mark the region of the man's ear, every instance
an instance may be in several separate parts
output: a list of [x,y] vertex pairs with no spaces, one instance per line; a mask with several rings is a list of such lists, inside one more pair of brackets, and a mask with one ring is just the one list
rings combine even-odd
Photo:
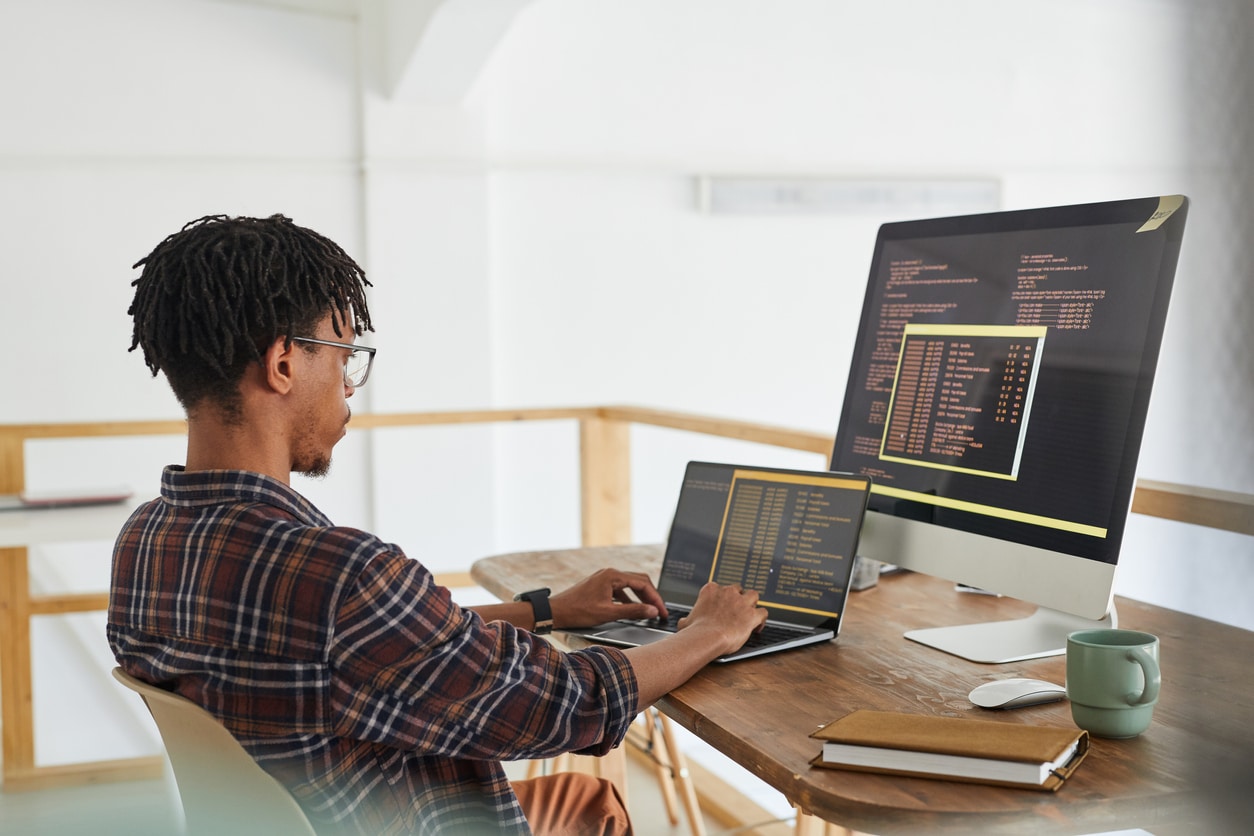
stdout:
[[293,386],[295,370],[295,353],[300,350],[295,341],[285,345],[285,337],[279,337],[270,346],[262,357],[263,380],[268,387],[279,394],[287,394]]

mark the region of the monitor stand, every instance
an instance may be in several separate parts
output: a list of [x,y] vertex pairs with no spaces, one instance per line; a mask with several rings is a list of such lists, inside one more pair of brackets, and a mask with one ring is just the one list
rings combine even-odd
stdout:
[[1118,625],[1113,601],[1106,616],[1099,620],[1088,619],[1041,607],[1031,615],[1021,619],[915,630],[904,633],[906,638],[974,662],[998,664],[1065,654],[1067,634],[1078,630],[1098,628],[1111,628]]

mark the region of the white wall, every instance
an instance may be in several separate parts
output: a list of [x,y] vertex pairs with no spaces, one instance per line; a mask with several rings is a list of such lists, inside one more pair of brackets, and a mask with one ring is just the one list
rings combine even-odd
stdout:
[[[3,231],[4,350],[13,373],[0,398],[0,420],[7,423],[179,418],[182,414],[163,379],[153,380],[130,344],[131,265],[187,221],[206,214],[287,214],[359,252],[362,248],[356,32],[352,20],[199,0],[52,0],[0,6],[0,227]],[[158,751],[154,738],[136,740],[136,729],[152,729],[132,695],[113,687],[106,673],[113,661],[103,638],[104,613],[33,620],[38,763]],[[160,466],[183,458],[177,438],[30,444],[27,453],[30,489],[129,484],[141,495],[155,495]],[[37,550],[31,563],[35,591],[106,589],[109,542]],[[347,522],[368,523],[366,458],[356,437],[337,460],[338,489],[306,481],[301,487]]]
[[[835,428],[875,227],[898,217],[878,206],[861,213],[784,217],[709,216],[696,209],[694,177],[705,173],[862,178],[996,178],[1007,209],[1184,191],[1194,199],[1140,471],[1149,478],[1244,491],[1254,489],[1252,364],[1240,338],[1252,313],[1248,264],[1239,253],[1241,205],[1231,184],[1240,160],[1228,96],[1249,95],[1226,78],[1242,79],[1240,34],[1248,24],[1223,3],[1124,2],[1031,4],[984,1],[879,3],[636,0],[630,3],[547,0],[521,16],[480,90],[491,160],[495,393],[502,404],[630,401],[828,431]],[[1241,537],[1133,516],[1118,580],[1120,592],[1254,627],[1245,596],[1254,585],[1254,543]],[[637,441],[636,539],[662,539],[680,466],[700,448],[690,437],[653,430]],[[559,541],[555,523],[524,502],[501,499],[501,535],[536,544]],[[536,450],[509,444],[498,459],[503,474],[534,474],[542,465]],[[759,451],[754,460],[776,461],[782,451]]]
[[[198,0],[113,0],[107,3],[54,0],[46,3],[5,5],[0,33],[0,83],[6,108],[0,142],[0,224],[5,236],[6,354],[29,357],[30,377],[7,389],[0,406],[0,420],[7,422],[75,421],[182,417],[162,378],[153,381],[138,354],[129,353],[132,265],[183,224],[204,214],[288,214],[359,252],[362,204],[359,184],[355,31],[350,21]],[[119,476],[111,459],[107,468],[92,468],[93,455],[78,451],[64,464],[31,468],[31,487],[130,483],[140,490],[154,491],[161,460],[143,457]]]
[[[975,0],[857,3],[834,0],[538,0],[521,12],[465,104],[388,99],[372,19],[215,0],[51,0],[0,6],[0,229],[4,229],[5,353],[46,383],[39,391],[22,377],[0,394],[0,422],[28,422],[179,417],[178,405],[128,352],[131,264],[183,223],[204,213],[283,213],[336,239],[369,270],[380,351],[372,383],[355,396],[354,410],[396,411],[626,402],[833,432],[875,227],[914,208],[770,218],[701,214],[694,195],[698,175],[729,174],[997,181],[1006,208],[1184,191],[1194,199],[1143,456],[1142,476],[1254,493],[1250,353],[1237,346],[1253,314],[1245,239],[1249,81],[1241,62],[1249,26],[1236,0],[1067,0],[1046,5]],[[297,485],[340,522],[374,528],[438,570],[460,570],[481,554],[578,542],[575,426],[561,424],[350,434],[329,481]],[[1134,517],[1121,570],[1121,591],[1248,626],[1254,556],[1249,539]],[[643,428],[633,434],[635,538],[662,539],[683,460],[694,457],[822,467],[822,457]],[[126,481],[151,494],[159,466],[181,456],[169,438],[112,443],[31,445],[32,487]],[[54,553],[37,562],[36,583],[101,588],[108,543],[91,559]],[[82,756],[70,750],[103,731],[52,733],[62,714],[40,714],[40,762]],[[39,694],[70,677],[66,653],[39,651]],[[99,629],[39,622],[41,649]],[[99,741],[109,756],[124,753],[126,733]]]

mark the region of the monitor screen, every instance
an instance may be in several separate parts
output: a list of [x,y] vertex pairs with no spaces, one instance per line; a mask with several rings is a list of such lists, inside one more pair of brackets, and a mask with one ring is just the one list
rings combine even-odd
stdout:
[[[970,553],[947,566],[945,556],[912,554],[928,549],[928,535],[896,540],[875,559],[907,566],[921,559],[929,572],[1033,601],[1034,572],[1050,575],[1047,606],[1092,614],[1095,597],[1109,600],[1113,571],[1086,571],[1069,578],[1071,559],[1115,566],[1135,484],[1136,466],[1187,208],[1184,196],[1170,196],[885,224],[878,235],[830,468],[872,477],[871,512],[948,532],[940,542]],[[1071,602],[1068,584],[1088,586],[1088,600]]]

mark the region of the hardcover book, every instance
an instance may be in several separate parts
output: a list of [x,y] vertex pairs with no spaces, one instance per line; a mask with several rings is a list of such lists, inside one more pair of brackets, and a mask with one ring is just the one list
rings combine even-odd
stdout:
[[858,710],[815,731],[811,736],[824,742],[822,751],[811,763],[816,766],[1032,788],[1056,791],[1088,753],[1088,732],[1075,728],[1035,726],[985,720],[865,710]]

